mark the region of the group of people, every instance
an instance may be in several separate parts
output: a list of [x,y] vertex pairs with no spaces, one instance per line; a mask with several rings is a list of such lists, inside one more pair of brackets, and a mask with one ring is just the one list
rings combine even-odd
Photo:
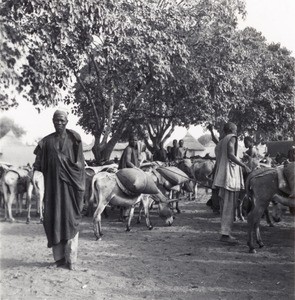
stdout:
[[153,155],[153,160],[156,161],[168,162],[180,160],[186,158],[187,152],[186,146],[185,148],[184,145],[184,141],[181,139],[178,141],[174,138],[172,147],[170,146],[167,147],[167,151],[164,147],[162,141],[157,147]]
[[[76,268],[77,257],[79,226],[82,215],[83,197],[85,186],[85,178],[84,161],[81,138],[75,131],[66,129],[68,121],[67,112],[58,109],[53,116],[53,123],[56,131],[41,140],[35,150],[36,158],[33,168],[43,173],[45,185],[44,206],[44,227],[48,242],[48,247],[52,248],[56,267],[65,266],[72,270]],[[216,162],[213,174],[213,191],[219,197],[221,216],[221,230],[220,241],[232,244],[236,243],[235,238],[231,235],[234,219],[236,203],[239,192],[244,188],[244,179],[243,174],[252,171],[237,156],[238,145],[237,128],[235,124],[229,122],[224,125],[223,134],[220,140],[215,138],[217,145],[215,150],[216,154]],[[119,169],[126,168],[139,168],[141,159],[140,154],[142,149],[136,135],[131,135],[127,146],[119,162]],[[154,154],[153,160],[170,161],[186,158],[186,149],[183,144],[183,140],[174,140],[172,147],[165,150],[162,143]],[[256,153],[252,146],[251,140],[247,140],[248,145],[247,155],[254,157]]]

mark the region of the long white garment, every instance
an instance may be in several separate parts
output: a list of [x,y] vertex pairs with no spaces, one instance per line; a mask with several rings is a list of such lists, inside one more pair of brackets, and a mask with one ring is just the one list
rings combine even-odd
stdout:
[[57,261],[62,259],[65,258],[67,262],[72,264],[77,262],[78,242],[79,231],[75,236],[75,237],[65,242],[62,242],[57,245],[53,245],[52,247],[54,260]]
[[236,205],[237,198],[239,194],[239,192],[235,192],[226,190],[227,189],[220,188],[219,192],[220,200],[221,221],[221,235],[231,235],[231,233],[233,225],[235,213]]

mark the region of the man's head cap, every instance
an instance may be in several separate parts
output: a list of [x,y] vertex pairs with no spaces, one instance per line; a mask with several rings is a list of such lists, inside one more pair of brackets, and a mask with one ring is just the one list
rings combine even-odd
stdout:
[[66,109],[58,108],[54,113],[53,118],[57,117],[58,116],[65,116],[67,119],[68,115],[68,111]]
[[132,132],[129,136],[129,141],[133,140],[137,140],[138,138],[137,134],[133,133]]
[[237,131],[237,127],[234,123],[230,122],[227,122],[224,126],[224,132],[228,134],[231,133],[233,133]]

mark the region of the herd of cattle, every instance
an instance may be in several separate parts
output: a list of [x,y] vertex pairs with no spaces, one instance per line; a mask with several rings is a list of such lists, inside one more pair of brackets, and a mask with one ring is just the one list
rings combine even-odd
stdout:
[[[215,160],[209,157],[198,157],[185,160],[168,165],[158,162],[149,162],[143,163],[138,171],[144,173],[155,185],[157,190],[151,194],[145,193],[129,193],[122,185],[118,177],[118,171],[116,163],[99,167],[86,166],[86,187],[84,201],[84,213],[93,216],[94,233],[97,239],[101,239],[102,235],[101,224],[101,214],[106,212],[106,206],[121,207],[122,216],[128,216],[126,231],[130,231],[131,222],[134,215],[135,207],[139,206],[138,223],[143,209],[146,219],[147,229],[153,229],[149,216],[150,209],[156,207],[160,218],[164,220],[165,224],[171,226],[173,222],[175,209],[179,213],[178,201],[186,197],[197,199],[198,185],[210,188],[211,184],[210,179],[214,166]],[[279,176],[277,171],[278,167],[264,165],[264,166],[251,172],[246,181],[246,193],[241,193],[240,201],[248,202],[248,212],[247,216],[248,228],[248,244],[250,253],[255,253],[253,240],[255,235],[259,247],[263,247],[259,227],[261,218],[271,202],[274,204],[272,209],[273,219],[279,222],[281,210],[279,203],[291,207],[295,206],[287,194],[279,190]],[[42,172],[34,171],[29,167],[16,168],[0,162],[0,187],[1,205],[5,210],[5,219],[11,222],[15,220],[12,214],[12,204],[16,203],[16,213],[21,215],[24,195],[26,192],[27,223],[30,223],[31,204],[34,197],[37,201],[37,212],[40,216],[40,224],[43,220],[43,208],[44,182]],[[294,173],[294,162],[290,162],[292,166]],[[253,161],[249,161],[249,165],[253,165]],[[243,205],[238,205],[239,209]]]

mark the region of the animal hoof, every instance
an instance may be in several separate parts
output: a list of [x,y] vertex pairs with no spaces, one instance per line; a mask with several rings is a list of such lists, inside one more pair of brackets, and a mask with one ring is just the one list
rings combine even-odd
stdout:
[[30,219],[28,218],[27,217],[26,224],[29,224],[30,223]]
[[177,212],[179,214],[182,212],[178,209]]
[[154,229],[153,228],[153,226],[151,225],[147,228],[150,230]]
[[11,223],[14,223],[16,221],[14,220],[16,219],[13,218],[9,219],[10,224]]
[[256,252],[257,251],[253,248],[251,249],[249,249],[249,253],[255,254]]
[[43,219],[40,219],[39,222],[39,224],[43,224]]
[[258,242],[259,248],[263,248],[264,246],[265,245],[261,242]]
[[126,232],[130,232],[132,230],[130,228],[126,228]]

